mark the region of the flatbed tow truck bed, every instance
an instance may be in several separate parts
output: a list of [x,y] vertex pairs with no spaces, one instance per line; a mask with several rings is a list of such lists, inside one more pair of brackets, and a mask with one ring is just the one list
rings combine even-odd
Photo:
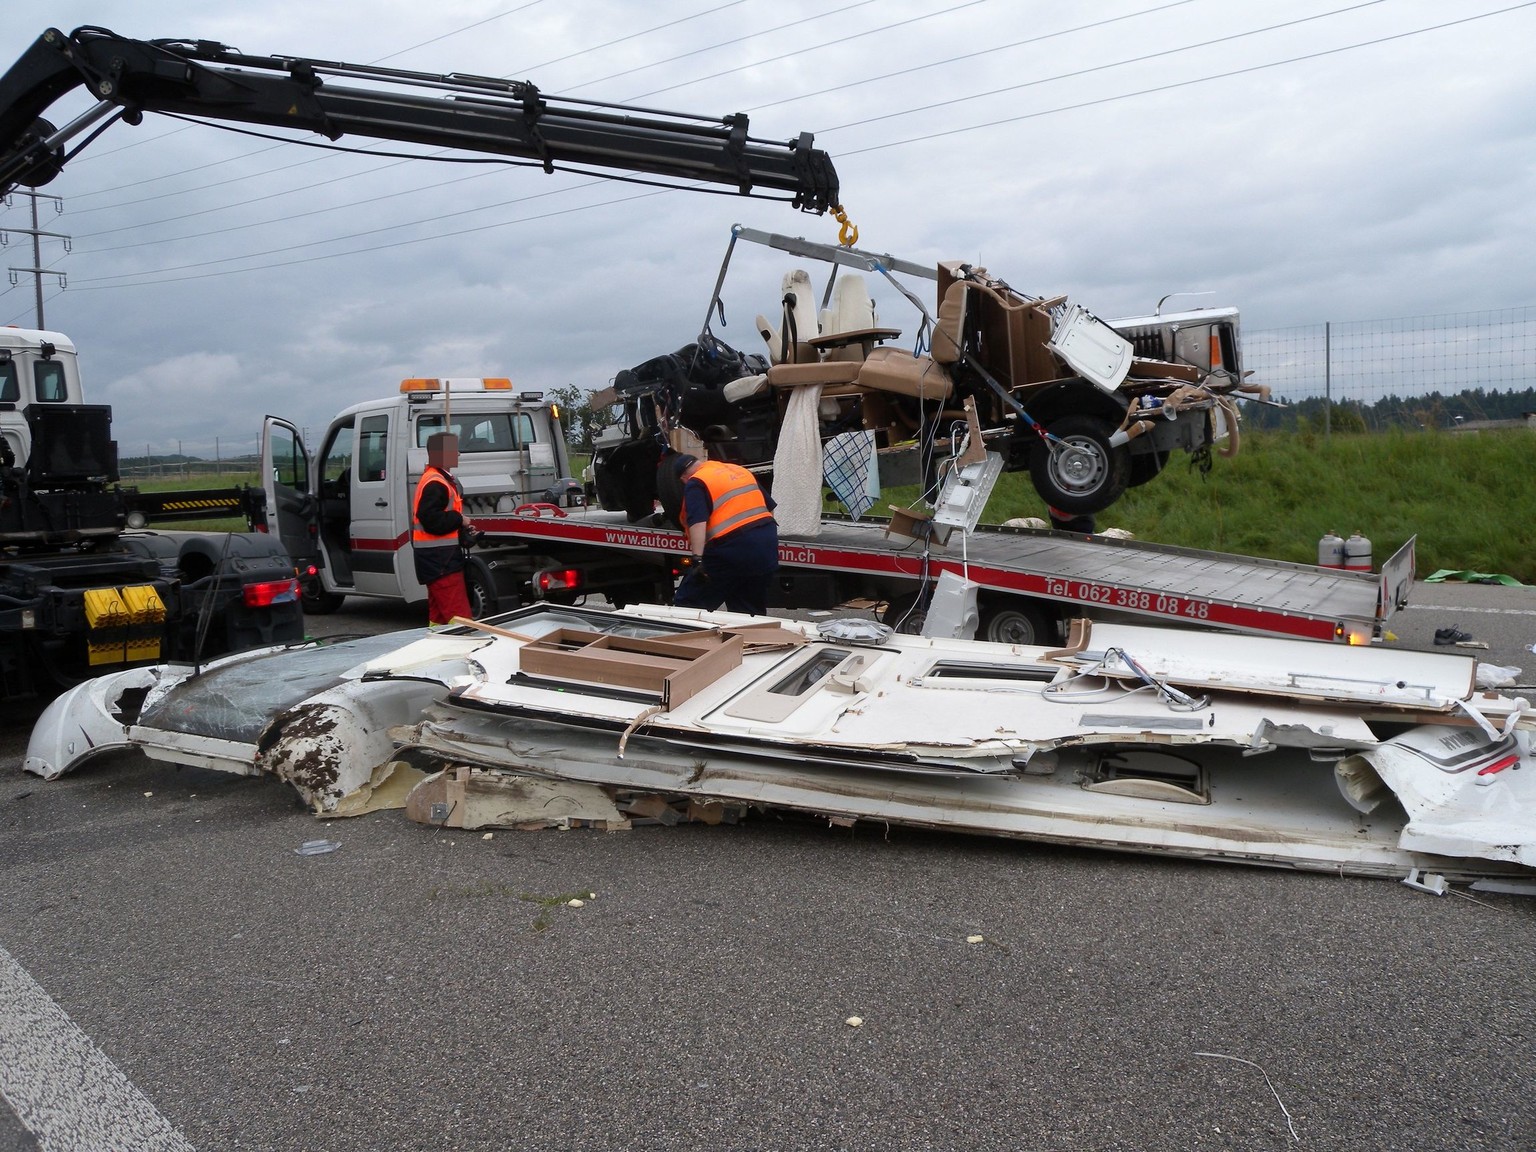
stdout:
[[[1351,632],[1368,637],[1398,607],[1412,577],[1412,540],[1376,575],[1092,535],[997,527],[979,529],[967,538],[957,532],[944,547],[932,549],[927,563],[932,577],[947,568],[984,587],[1045,599],[1179,620],[1248,632],[1347,641]],[[805,562],[823,569],[849,560],[863,568],[878,553],[909,570],[923,561],[917,542],[885,535],[884,525],[829,521],[819,537],[805,542]],[[1389,574],[1407,565],[1404,586],[1387,596]],[[781,542],[781,563],[784,551],[799,549],[799,541]]]
[[[781,567],[840,576],[850,598],[883,589],[886,598],[905,585],[914,591],[946,570],[968,577],[994,598],[999,594],[1251,633],[1358,643],[1369,642],[1404,601],[1414,575],[1414,540],[1408,540],[1378,573],[1334,569],[1100,536],[1023,528],[982,527],[968,535],[956,531],[945,545],[920,541],[888,531],[888,521],[827,516],[816,537],[780,537]],[[622,514],[572,508],[561,515],[530,513],[474,518],[474,524],[501,540],[518,539],[557,552],[562,544],[670,556],[687,552],[681,531],[630,524]]]

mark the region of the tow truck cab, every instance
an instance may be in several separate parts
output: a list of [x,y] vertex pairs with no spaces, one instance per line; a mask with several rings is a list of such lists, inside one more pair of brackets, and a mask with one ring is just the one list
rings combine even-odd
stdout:
[[22,329],[9,325],[0,329],[0,437],[4,437],[0,454],[10,466],[25,467],[30,458],[33,434],[29,425],[29,413],[34,409],[77,409],[84,405],[75,345],[68,337],[56,332]]
[[[507,378],[417,378],[403,381],[396,395],[354,405],[338,415],[326,429],[317,454],[308,453],[296,425],[271,415],[264,422],[262,449],[268,508],[274,510],[276,530],[302,568],[310,568],[306,606],[311,612],[333,610],[345,594],[423,602],[427,593],[415,575],[411,538],[414,490],[427,463],[427,440],[434,433],[449,431],[459,438],[460,464],[453,471],[463,486],[466,517],[502,515],[528,504],[579,501],[579,487],[569,476],[571,470],[557,406],[537,392],[515,391]],[[483,563],[471,566],[471,591],[477,614],[498,599],[493,576]]]

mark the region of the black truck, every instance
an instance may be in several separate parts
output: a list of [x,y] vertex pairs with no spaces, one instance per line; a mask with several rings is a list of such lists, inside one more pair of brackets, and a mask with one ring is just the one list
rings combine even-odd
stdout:
[[0,327],[0,699],[49,693],[99,673],[135,664],[202,660],[250,647],[294,641],[304,636],[298,576],[279,539],[259,532],[160,531],[147,528],[149,523],[254,514],[261,490],[239,488],[154,494],[121,485],[109,406],[83,403],[75,346],[61,333]]

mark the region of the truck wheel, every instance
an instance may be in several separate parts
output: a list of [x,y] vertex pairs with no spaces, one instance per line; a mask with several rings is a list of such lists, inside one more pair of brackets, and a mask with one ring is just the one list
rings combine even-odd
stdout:
[[925,622],[927,609],[926,604],[919,605],[919,593],[905,593],[891,597],[881,615],[881,621],[898,633],[909,635],[920,635]]
[[301,605],[305,615],[326,615],[336,612],[342,605],[345,599],[343,594],[328,592],[319,586],[317,581],[305,582],[301,598]]
[[467,594],[473,619],[482,619],[496,613],[499,608],[499,600],[490,577],[480,568],[471,565],[465,572]]
[[1108,421],[1097,417],[1077,414],[1062,417],[1049,425],[1047,431],[1061,441],[1039,444],[1030,460],[1031,479],[1038,493],[1052,508],[1071,513],[1095,513],[1108,507],[1122,495],[1128,484],[1130,472],[1130,455],[1126,446],[1111,446],[1109,440],[1114,430]]
[[83,661],[73,658],[67,646],[52,642],[44,642],[34,638],[27,646],[32,674],[31,687],[41,699],[50,699],[81,683],[92,675],[91,669]]
[[1059,642],[1059,623],[1054,613],[1043,605],[1016,600],[981,602],[977,639],[1016,645],[1034,646],[1053,645]]

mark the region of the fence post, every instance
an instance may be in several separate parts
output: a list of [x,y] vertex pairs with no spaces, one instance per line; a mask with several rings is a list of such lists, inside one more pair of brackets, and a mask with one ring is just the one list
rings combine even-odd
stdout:
[[1331,322],[1325,322],[1325,440],[1331,440]]

